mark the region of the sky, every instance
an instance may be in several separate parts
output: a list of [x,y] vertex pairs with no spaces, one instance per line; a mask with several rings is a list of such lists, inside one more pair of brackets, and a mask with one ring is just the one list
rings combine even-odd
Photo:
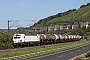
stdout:
[[27,27],[31,26],[35,23],[39,21],[41,19],[45,18],[49,16],[54,15],[58,13],[66,11],[70,9],[78,9],[81,5],[86,4],[90,2],[90,0],[0,0],[0,29],[7,29],[8,27],[8,19],[10,22],[9,21],[10,27],[10,29],[15,29],[19,27]]

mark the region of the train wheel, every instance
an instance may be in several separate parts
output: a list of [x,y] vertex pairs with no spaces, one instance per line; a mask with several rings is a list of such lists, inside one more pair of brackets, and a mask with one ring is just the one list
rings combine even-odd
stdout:
[[17,48],[20,46],[17,44],[16,47]]

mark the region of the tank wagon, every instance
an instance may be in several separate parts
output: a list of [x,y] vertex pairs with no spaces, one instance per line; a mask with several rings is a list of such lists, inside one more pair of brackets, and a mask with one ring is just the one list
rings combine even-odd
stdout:
[[14,34],[13,39],[13,46],[15,47],[22,46],[26,46],[39,45],[45,45],[50,44],[63,43],[68,42],[77,41],[81,40],[81,36],[77,35],[68,35],[54,34],[34,34],[36,35],[30,34],[27,35],[23,34]]

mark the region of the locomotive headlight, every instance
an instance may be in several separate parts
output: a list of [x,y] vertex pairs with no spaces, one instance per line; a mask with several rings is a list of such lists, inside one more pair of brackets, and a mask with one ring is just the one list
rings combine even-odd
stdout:
[[19,41],[22,42],[22,40]]

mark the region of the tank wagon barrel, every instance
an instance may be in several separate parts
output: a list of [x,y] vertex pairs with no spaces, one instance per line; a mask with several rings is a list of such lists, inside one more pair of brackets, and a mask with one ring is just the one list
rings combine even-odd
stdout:
[[14,34],[13,39],[13,45],[16,46],[27,46],[36,45],[40,45],[53,44],[59,43],[66,42],[78,41],[81,40],[81,36],[77,35],[68,35],[54,34],[36,34],[34,35],[30,34],[32,35],[18,34]]

